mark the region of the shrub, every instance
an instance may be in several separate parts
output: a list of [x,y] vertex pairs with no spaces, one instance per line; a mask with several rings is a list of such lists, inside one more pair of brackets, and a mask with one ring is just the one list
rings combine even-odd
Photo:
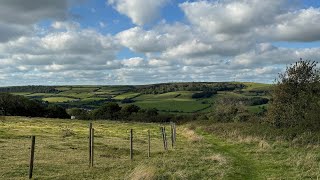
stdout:
[[121,109],[121,108],[117,103],[113,102],[109,102],[109,103],[103,105],[97,109],[92,113],[92,118],[95,119],[118,119],[119,117],[119,112]]
[[215,91],[203,91],[205,92],[195,93],[192,95],[192,98],[196,99],[201,98],[208,98],[212,96],[212,95],[218,93]]
[[60,106],[56,105],[49,105],[46,111],[47,111],[45,117],[52,118],[59,118],[63,119],[67,118],[70,119],[70,115],[68,114],[67,113],[65,109]]
[[276,81],[272,95],[272,100],[269,106],[268,113],[268,122],[272,123],[275,127],[294,127],[298,126],[301,128],[313,129],[315,130],[320,128],[320,115],[319,111],[320,107],[320,77],[319,70],[316,62],[306,61],[300,60],[300,61],[290,66],[286,69],[285,73],[279,75],[278,79]]

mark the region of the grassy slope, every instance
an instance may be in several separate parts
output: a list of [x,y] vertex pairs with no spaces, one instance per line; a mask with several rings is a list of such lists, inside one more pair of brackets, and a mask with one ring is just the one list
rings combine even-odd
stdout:
[[49,97],[41,99],[44,101],[53,102],[53,103],[58,102],[67,102],[73,100],[74,100],[74,99],[66,97]]
[[[145,94],[138,96],[136,96],[140,94],[130,91],[128,86],[61,86],[56,88],[62,92],[56,94],[52,93],[17,93],[32,98],[39,98],[45,101],[53,102],[67,102],[76,105],[82,106],[88,104],[93,107],[97,107],[95,105],[89,104],[93,101],[103,100],[111,97],[116,100],[119,101],[126,98],[132,98],[136,101],[135,104],[143,108],[156,108],[162,111],[169,111],[177,113],[204,112],[210,110],[211,104],[213,104],[217,96],[211,98],[199,99],[201,100],[192,99],[191,97],[194,92],[190,91],[182,91],[172,92],[161,94]],[[241,94],[234,92],[219,92],[218,97],[251,97],[258,96],[254,93],[249,93],[249,91],[256,90],[266,90],[270,89],[270,84],[252,83],[244,83],[246,87],[243,94]],[[257,107],[249,107],[250,112],[258,112],[262,110]],[[73,99],[81,99],[76,102],[69,102]],[[262,96],[258,95],[261,97],[266,97]]]
[[[30,140],[29,135],[36,134],[36,148],[34,178],[43,179],[137,179],[141,178],[160,179],[291,179],[302,179],[311,178],[316,179],[320,174],[320,150],[319,146],[299,147],[293,147],[284,141],[268,141],[252,136],[242,136],[235,131],[228,133],[235,134],[234,138],[223,137],[208,130],[208,126],[215,126],[215,124],[207,125],[196,124],[178,126],[178,138],[177,147],[166,152],[162,150],[158,124],[130,123],[124,123],[105,121],[94,121],[95,135],[95,165],[93,169],[88,168],[87,132],[88,122],[82,121],[47,119],[15,117],[7,117],[6,121],[0,122],[0,168],[0,179],[26,179],[28,170],[28,164]],[[129,150],[128,133],[130,128],[134,129],[134,142],[135,154],[134,161],[129,160]],[[152,130],[152,158],[146,158],[146,129]],[[68,137],[62,137],[70,132],[75,133]]]
[[167,110],[174,111],[189,112],[193,112],[210,106],[210,104],[203,104],[201,100],[196,100],[191,98],[191,97],[194,92],[180,91],[176,91],[178,92],[172,92],[161,94],[154,95],[152,94],[147,94],[139,96],[133,100],[136,100],[135,104],[143,108],[156,108],[163,111]]
[[[303,136],[299,137],[291,142],[284,140],[279,136],[275,137],[276,140],[265,140],[269,137],[264,136],[254,135],[259,131],[255,128],[266,128],[265,127],[257,124],[253,126],[255,132],[247,133],[248,129],[253,129],[246,127],[251,125],[241,123],[211,124],[206,123],[198,128],[197,132],[205,136],[208,141],[216,144],[216,147],[233,157],[239,166],[237,169],[244,169],[240,172],[249,172],[242,175],[243,179],[318,179],[320,176],[320,149],[319,145],[300,145],[294,141],[300,141]],[[246,170],[244,166],[250,167]],[[301,141],[308,141],[306,139]]]
[[[82,121],[47,119],[36,118],[32,119],[21,117],[7,117],[6,121],[0,122],[0,162],[1,166],[0,175],[0,179],[26,179],[28,172],[28,167],[30,139],[29,135],[36,135],[36,144],[34,176],[38,179],[121,179],[146,177],[165,179],[171,178],[180,179],[199,179],[211,177],[219,177],[223,176],[223,172],[219,171],[225,166],[206,158],[214,154],[214,151],[209,149],[205,150],[206,144],[200,143],[195,135],[187,131],[182,127],[178,127],[178,135],[177,148],[173,149],[169,146],[169,152],[164,152],[162,145],[160,133],[158,124],[128,123],[123,123],[104,121],[94,121],[95,135],[95,167],[91,169],[88,166],[88,151],[87,147],[88,143],[87,135],[88,131],[88,121]],[[130,127],[134,129],[134,161],[129,161],[129,142],[128,140]],[[147,129],[151,129],[152,139],[151,158],[146,158],[147,140]],[[71,136],[67,137],[62,136],[72,132]]]

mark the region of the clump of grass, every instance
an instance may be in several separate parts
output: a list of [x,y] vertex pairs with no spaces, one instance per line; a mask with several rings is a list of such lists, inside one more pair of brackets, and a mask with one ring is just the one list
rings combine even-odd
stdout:
[[258,144],[259,148],[262,149],[270,149],[271,148],[270,144],[266,141],[264,140],[260,140],[260,142]]
[[138,165],[140,166],[137,166],[129,176],[128,179],[133,180],[150,180],[154,179],[156,170],[154,167],[150,166],[142,165]]
[[68,128],[63,128],[62,131],[62,136],[63,138],[70,137],[75,135],[75,133],[72,129]]
[[[319,160],[316,154],[312,153],[308,153],[298,152],[294,157],[290,158],[287,159],[287,161],[292,163],[293,164],[294,164],[297,169],[300,169],[304,172],[300,174],[301,178],[312,177],[319,176],[320,169],[319,164]],[[319,173],[314,173],[317,172]]]
[[194,143],[199,142],[203,139],[203,137],[196,134],[195,131],[188,128],[183,128],[183,132],[182,135],[184,136],[190,141]]
[[224,155],[219,154],[215,154],[204,158],[205,160],[209,160],[214,162],[215,163],[220,164],[218,165],[223,165],[227,164],[227,160],[226,157],[222,156]]

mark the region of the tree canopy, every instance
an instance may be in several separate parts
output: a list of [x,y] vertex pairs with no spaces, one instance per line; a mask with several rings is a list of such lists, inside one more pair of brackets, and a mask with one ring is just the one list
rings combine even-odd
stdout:
[[274,125],[278,127],[302,127],[310,129],[320,129],[320,78],[319,69],[316,62],[312,61],[307,61],[301,60],[286,68],[285,72],[278,75],[280,76],[276,80],[276,84],[274,88],[272,96],[272,100],[269,107],[268,116],[268,121]]

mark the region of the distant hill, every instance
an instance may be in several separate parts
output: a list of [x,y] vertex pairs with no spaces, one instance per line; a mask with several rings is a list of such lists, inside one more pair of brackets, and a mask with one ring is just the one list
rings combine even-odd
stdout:
[[[257,102],[257,98],[268,98],[272,87],[270,84],[239,82],[181,82],[177,83],[168,83],[128,86],[130,85],[104,86],[87,86],[83,85],[75,86],[22,86],[0,87],[0,92],[6,92],[18,95],[22,95],[32,99],[47,101],[49,103],[61,105],[66,108],[71,108],[75,107],[89,109],[93,109],[98,107],[107,102],[116,102],[123,106],[129,104],[135,104],[143,108],[157,108],[160,112],[167,113],[185,113],[206,112],[212,107],[216,99],[220,97],[235,97],[248,102]],[[249,109],[253,111],[257,111],[257,107],[252,105]],[[256,98],[253,100],[249,99]]]

